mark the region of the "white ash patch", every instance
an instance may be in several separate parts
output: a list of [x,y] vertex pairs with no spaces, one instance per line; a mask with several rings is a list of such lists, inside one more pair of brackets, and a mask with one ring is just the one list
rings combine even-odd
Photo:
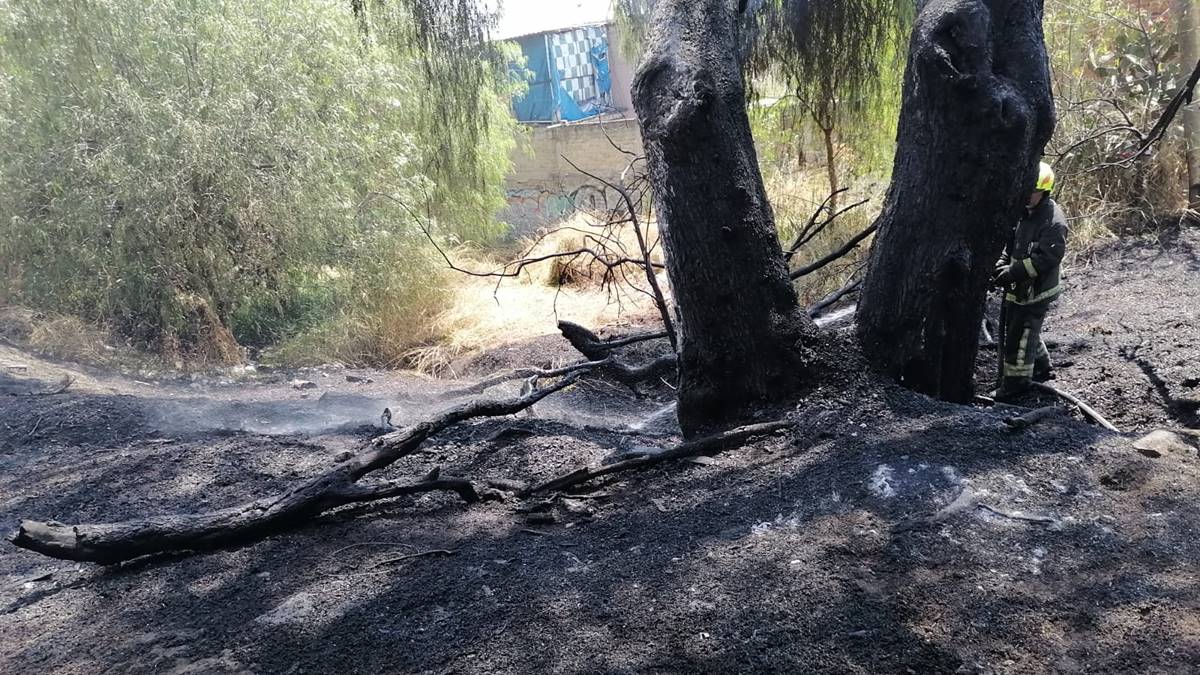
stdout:
[[894,485],[895,477],[895,473],[892,467],[887,464],[880,464],[873,473],[868,483],[868,488],[873,495],[880,498],[890,498],[896,496],[896,490]]
[[301,592],[291,596],[272,610],[256,618],[256,622],[272,625],[278,625],[303,621],[316,612],[315,596],[311,593]]

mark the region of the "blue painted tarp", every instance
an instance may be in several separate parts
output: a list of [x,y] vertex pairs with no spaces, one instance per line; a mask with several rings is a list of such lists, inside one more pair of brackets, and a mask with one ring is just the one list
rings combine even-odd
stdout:
[[514,64],[513,68],[528,81],[528,90],[523,96],[513,101],[513,107],[518,120],[528,122],[574,121],[599,114],[611,106],[611,75],[609,67],[607,31],[604,26],[592,26],[563,31],[527,36],[516,40],[524,57],[525,65]]

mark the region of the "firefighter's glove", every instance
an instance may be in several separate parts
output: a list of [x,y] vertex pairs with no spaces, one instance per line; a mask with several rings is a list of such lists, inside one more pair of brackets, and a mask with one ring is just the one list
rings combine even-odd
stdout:
[[1002,288],[1010,286],[1013,284],[1013,279],[1010,266],[1006,265],[998,265],[993,275],[993,285],[996,287]]

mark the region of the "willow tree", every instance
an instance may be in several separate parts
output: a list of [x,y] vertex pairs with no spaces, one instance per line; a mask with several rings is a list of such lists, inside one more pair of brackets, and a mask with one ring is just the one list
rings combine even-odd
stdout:
[[766,0],[755,4],[743,21],[747,73],[752,82],[761,79],[780,82],[821,133],[830,194],[829,211],[837,212],[837,193],[844,184],[838,169],[838,149],[848,141],[858,158],[890,158],[896,111],[898,73],[903,67],[903,43],[915,14],[915,0],[850,0],[843,2],[816,3],[793,0]]
[[[291,340],[333,349],[353,344],[334,358],[387,360],[413,344],[382,326],[437,301],[419,231],[395,227],[407,214],[391,200],[364,204],[366,195],[382,193],[412,204],[430,192],[434,202],[480,213],[488,204],[503,205],[503,166],[513,141],[507,115],[488,115],[488,106],[507,103],[495,70],[478,56],[461,66],[475,77],[472,96],[458,96],[448,84],[430,97],[431,77],[445,69],[406,56],[423,51],[415,16],[373,16],[373,25],[395,30],[395,40],[377,30],[367,43],[349,6],[321,0],[264,0],[247,4],[216,0],[165,0],[151,3],[105,2],[5,3],[0,12],[0,135],[6,140],[0,163],[0,299],[107,325],[135,343],[174,359],[228,364],[245,358],[241,348]],[[340,323],[347,340],[324,340]],[[486,130],[471,137],[463,118]],[[444,103],[458,116],[439,113]],[[433,132],[443,121],[449,134]]]
[[[489,40],[497,18],[494,7],[476,0],[349,0],[350,8],[358,20],[364,42],[393,51],[400,58],[419,65],[423,83],[431,93],[411,101],[421,108],[417,141],[429,159],[421,169],[435,181],[429,199],[435,215],[445,222],[454,222],[459,233],[470,224],[478,237],[491,233],[483,231],[494,223],[494,215],[503,205],[502,192],[498,189],[509,167],[507,152],[516,131],[509,106],[511,98],[524,84],[510,80],[508,65],[511,55],[504,44]],[[490,150],[503,146],[506,152],[497,155]]]

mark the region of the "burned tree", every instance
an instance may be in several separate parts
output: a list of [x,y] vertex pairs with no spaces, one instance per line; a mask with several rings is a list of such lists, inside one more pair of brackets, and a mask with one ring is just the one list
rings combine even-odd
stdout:
[[648,50],[634,80],[633,97],[640,123],[679,321],[679,423],[686,434],[732,423],[762,400],[781,398],[801,384],[813,358],[804,345],[816,331],[793,290],[758,166],[747,114],[738,45],[738,0],[661,0],[655,7]]
[[1043,32],[1040,0],[931,0],[921,10],[911,38],[892,181],[881,217],[858,310],[858,332],[868,355],[883,371],[910,387],[952,401],[968,401],[973,393],[973,373],[979,330],[990,273],[1035,178],[1037,163],[1055,125]]

